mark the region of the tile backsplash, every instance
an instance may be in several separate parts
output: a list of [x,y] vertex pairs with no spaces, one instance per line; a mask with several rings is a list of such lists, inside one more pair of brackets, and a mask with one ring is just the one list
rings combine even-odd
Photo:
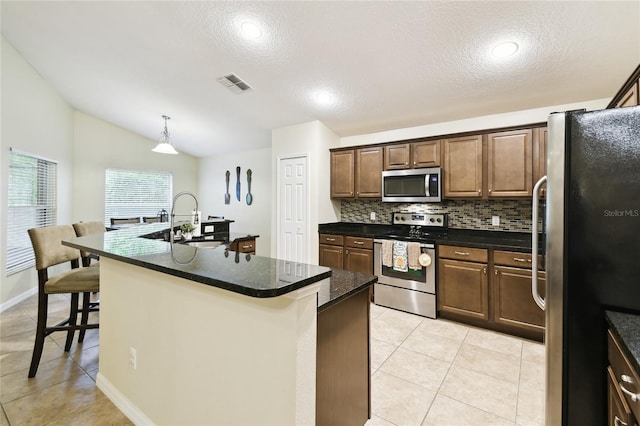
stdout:
[[[393,212],[403,211],[421,213],[449,213],[449,228],[503,231],[522,232],[531,232],[532,226],[532,205],[530,200],[445,200],[440,203],[384,203],[379,200],[341,200],[341,221],[348,222],[391,224]],[[500,216],[500,226],[492,226],[492,216]],[[376,217],[375,221],[370,219],[370,213],[375,211]],[[541,202],[540,216],[544,216],[544,208]]]

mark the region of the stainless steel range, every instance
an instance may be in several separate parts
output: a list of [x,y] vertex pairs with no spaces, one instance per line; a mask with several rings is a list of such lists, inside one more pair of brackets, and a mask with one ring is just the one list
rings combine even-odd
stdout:
[[447,234],[447,214],[408,213],[400,212],[393,214],[393,227],[390,232],[376,236],[374,240],[374,274],[379,277],[374,290],[374,303],[384,306],[431,318],[436,318],[436,258],[435,241],[440,236]]

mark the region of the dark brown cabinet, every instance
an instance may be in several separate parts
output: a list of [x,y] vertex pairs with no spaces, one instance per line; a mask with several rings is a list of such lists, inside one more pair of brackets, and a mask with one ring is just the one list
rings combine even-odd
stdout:
[[637,396],[640,383],[640,377],[627,358],[617,338],[610,329],[607,334],[608,348],[608,358],[610,366],[607,369],[607,373],[609,386],[608,399],[609,403],[608,410],[608,418],[607,425],[620,426],[625,424],[630,426],[638,423],[636,419],[640,418],[640,400]]
[[443,171],[444,188],[443,192],[445,198],[483,198],[483,150],[482,135],[469,136],[451,139],[447,139],[443,141],[444,158]]
[[343,151],[330,152],[331,161],[330,168],[330,186],[331,198],[353,198],[355,195],[355,150],[345,150]]
[[[511,329],[517,330],[527,335],[531,335],[538,340],[542,340],[544,334],[545,324],[544,312],[540,309],[532,298],[531,285],[532,276],[531,265],[531,255],[527,253],[500,251],[496,250],[493,255],[494,263],[493,269],[491,303],[493,314],[493,320],[497,325],[501,325]],[[546,278],[545,272],[538,270],[538,291],[543,298],[545,294]]]
[[320,234],[319,243],[319,265],[339,269],[343,269],[354,272],[359,272],[369,274],[373,274],[373,240],[370,238],[364,238],[352,236],[347,236],[327,234]]
[[[438,249],[438,313],[442,317],[541,341],[544,336],[544,313],[535,303],[531,294],[531,254],[498,250],[441,245]],[[543,298],[545,293],[545,272],[539,271],[538,287]],[[539,256],[539,269],[542,269],[542,258]]]
[[434,140],[428,141],[400,144],[392,144],[384,147],[384,170],[408,169],[415,168],[436,167],[440,165],[440,152],[441,140]]
[[450,314],[452,319],[467,318],[474,322],[479,320],[485,323],[489,318],[489,305],[487,267],[487,250],[462,247],[439,246],[438,273],[438,292],[437,297],[439,313],[445,318]]
[[618,102],[615,107],[621,107],[636,106],[640,104],[639,95],[639,83],[637,80],[627,91]]
[[381,175],[383,167],[383,147],[373,147],[371,148],[366,148],[347,150],[339,150],[331,152],[330,186],[331,198],[381,198]]
[[383,147],[375,147],[373,148],[365,148],[356,150],[356,172],[355,176],[356,188],[356,198],[382,198],[382,185],[383,151]]
[[256,239],[243,239],[241,240],[234,240],[230,245],[230,250],[235,251],[242,253],[255,254],[256,246]]
[[506,197],[510,198],[519,197],[530,197],[532,193],[533,183],[532,129],[510,131],[487,134],[487,170],[488,198]]
[[640,65],[638,65],[631,75],[628,78],[613,97],[607,107],[608,108],[616,108],[640,105]]

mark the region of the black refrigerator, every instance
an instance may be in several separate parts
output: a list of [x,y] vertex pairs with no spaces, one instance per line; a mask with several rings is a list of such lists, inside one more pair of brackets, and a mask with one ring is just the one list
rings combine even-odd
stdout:
[[[534,298],[545,309],[546,381],[545,416],[547,426],[561,425],[606,425],[607,405],[606,364],[607,360],[605,309],[640,314],[640,106],[591,112],[579,111],[551,114],[548,121],[549,131],[547,150],[547,191],[544,227],[546,253],[547,286],[544,300],[540,299],[533,287]],[[534,192],[534,235],[538,237],[538,198]],[[536,189],[544,182],[543,176]]]

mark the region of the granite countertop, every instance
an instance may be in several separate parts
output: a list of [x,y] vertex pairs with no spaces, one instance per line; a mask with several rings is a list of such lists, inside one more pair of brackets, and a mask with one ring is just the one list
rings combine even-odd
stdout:
[[144,238],[140,236],[161,232],[168,223],[155,223],[77,238],[62,242],[66,245],[134,265],[224,289],[249,296],[261,298],[280,296],[331,276],[331,270],[326,267],[305,264],[234,252],[228,250],[227,246],[223,244],[215,248],[199,248],[183,244],[171,244],[162,240]]
[[629,359],[637,373],[640,374],[640,315],[619,312],[607,310],[605,314],[608,323],[619,339],[626,356]]
[[231,233],[229,240],[222,241],[220,246],[213,248],[199,248],[180,243],[172,245],[161,239],[149,239],[148,235],[162,235],[167,223],[154,223],[68,240],[63,243],[67,245],[120,261],[246,295],[261,298],[279,296],[319,281],[318,310],[324,309],[361,290],[370,286],[378,280],[375,276],[339,270],[332,270],[325,267],[281,260],[229,251],[228,244],[233,240],[257,238],[255,234]]
[[[449,228],[446,236],[440,236],[436,238],[436,244],[442,244],[483,248],[489,248],[513,251],[531,251],[531,233],[499,231],[473,230]],[[319,233],[343,235],[349,235],[372,238],[378,235],[390,232],[394,229],[394,225],[353,223],[347,222],[333,222],[335,223],[319,224],[318,229]],[[544,253],[544,240],[541,238],[539,242],[539,251]]]
[[338,269],[332,269],[331,279],[327,280],[323,280],[320,284],[321,286],[318,295],[318,310],[321,311],[338,303],[342,300],[372,285],[378,281],[378,276],[370,275]]

